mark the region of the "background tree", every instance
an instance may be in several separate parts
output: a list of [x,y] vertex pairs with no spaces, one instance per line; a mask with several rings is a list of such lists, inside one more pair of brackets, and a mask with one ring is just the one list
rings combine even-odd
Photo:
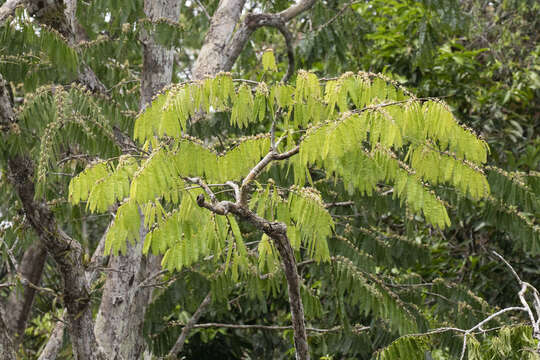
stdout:
[[[301,292],[309,321],[320,330],[309,336],[313,357],[328,354],[367,358],[400,335],[411,332],[391,320],[415,309],[428,324],[421,331],[451,324],[467,330],[502,306],[515,305],[518,286],[500,259],[487,256],[493,248],[503,253],[524,281],[538,287],[536,258],[538,251],[538,110],[538,52],[535,46],[539,4],[525,1],[496,3],[408,2],[330,3],[314,2],[257,4],[231,0],[218,2],[75,2],[7,1],[1,3],[0,72],[7,82],[1,86],[2,168],[4,284],[2,313],[9,341],[1,343],[8,359],[11,344],[24,358],[53,353],[69,358],[109,358],[113,353],[125,358],[138,358],[145,350],[158,356],[180,349],[189,357],[200,358],[207,354],[236,358],[244,356],[277,358],[284,355],[292,343],[281,338],[283,328],[263,328],[269,324],[289,325],[289,312],[282,280],[250,277],[234,285],[229,270],[220,269],[219,254],[169,275],[159,269],[159,258],[141,256],[147,226],[131,234],[136,240],[122,256],[103,257],[103,249],[111,232],[109,216],[97,216],[67,202],[68,180],[99,158],[121,164],[118,180],[132,177],[138,165],[158,143],[145,148],[130,140],[136,115],[163,86],[231,69],[245,79],[260,80],[262,50],[272,45],[279,61],[275,81],[288,73],[293,58],[299,66],[330,78],[349,70],[380,71],[413,89],[418,97],[444,96],[459,120],[481,132],[492,148],[491,164],[514,172],[510,173],[491,167],[485,169],[492,196],[474,203],[439,185],[432,184],[451,209],[452,226],[441,232],[391,198],[393,189],[380,182],[370,198],[349,189],[349,181],[330,187],[323,174],[311,166],[310,174],[336,226],[329,244],[332,257],[343,256],[355,276],[342,277],[341,294],[332,286],[338,261],[329,267],[309,261],[298,263],[303,282]],[[233,138],[268,131],[268,122],[251,123],[246,129],[230,125],[223,113],[210,116],[194,115],[188,131],[220,153],[239,142]],[[518,327],[478,337],[479,356],[505,349],[534,348],[529,327]],[[439,349],[430,356],[448,356],[461,350],[463,336],[403,338],[388,349]],[[277,185],[293,181],[284,168],[272,168],[262,179],[261,194]],[[260,235],[240,225],[247,248],[260,255]],[[386,302],[365,295],[347,296],[351,290],[363,288],[376,289]],[[127,190],[96,186],[92,189],[112,198]],[[61,318],[68,324],[69,341],[58,341],[62,336]],[[264,283],[275,296],[269,305],[266,301]],[[14,18],[8,18],[19,4],[25,8]],[[501,324],[515,324],[520,319],[501,319]],[[255,328],[226,329],[241,323]],[[220,324],[199,323],[201,317]],[[109,211],[119,216],[115,205]],[[299,85],[295,74],[291,84]],[[501,276],[508,280],[502,287]]]

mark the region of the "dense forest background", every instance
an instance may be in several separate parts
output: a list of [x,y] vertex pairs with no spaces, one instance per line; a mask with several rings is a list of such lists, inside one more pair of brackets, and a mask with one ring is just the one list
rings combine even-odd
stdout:
[[[0,1],[0,315],[0,355],[7,359],[148,359],[164,357],[194,359],[287,359],[296,356],[287,285],[279,262],[259,261],[264,239],[254,226],[229,221],[227,236],[243,238],[248,250],[240,276],[229,268],[231,254],[225,248],[179,266],[160,266],[161,257],[143,254],[144,233],[136,234],[126,249],[121,255],[103,253],[112,246],[106,236],[122,200],[99,211],[69,198],[70,182],[86,168],[104,159],[119,167],[125,154],[135,157],[134,170],[170,138],[146,145],[133,136],[135,124],[156,94],[170,84],[186,83],[229,70],[233,79],[278,83],[284,76],[292,86],[297,86],[303,69],[317,75],[322,84],[348,72],[378,74],[388,84],[411,92],[421,99],[442,98],[456,119],[490,145],[486,164],[480,166],[492,192],[480,200],[445,183],[431,185],[447,208],[451,226],[437,226],[393,196],[394,184],[377,183],[372,192],[353,189],[347,181],[331,178],[314,165],[309,170],[319,207],[312,212],[314,225],[328,214],[334,226],[328,240],[329,261],[318,262],[302,247],[295,252],[312,359],[539,359],[540,322],[540,233],[540,2],[532,0],[483,1],[479,0],[263,1],[214,0],[158,1],[34,1]],[[237,147],[262,133],[285,131],[268,117],[243,129],[228,119],[230,114],[217,112],[210,115],[194,114],[185,132],[218,153]],[[274,166],[260,174],[258,195],[277,207],[269,192],[285,198],[296,181],[286,166]],[[523,306],[524,299],[531,311],[507,311],[469,333],[463,332],[503,309]],[[275,56],[276,69],[262,59],[267,52]]]

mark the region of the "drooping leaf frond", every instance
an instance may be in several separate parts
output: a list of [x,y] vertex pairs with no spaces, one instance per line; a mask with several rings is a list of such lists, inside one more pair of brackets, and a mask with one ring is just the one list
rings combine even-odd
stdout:
[[87,209],[93,212],[104,212],[117,201],[121,201],[129,195],[129,186],[131,181],[138,166],[137,162],[133,157],[127,156],[120,157],[117,167],[113,169],[111,163],[104,161],[88,167],[70,182],[69,189],[69,198],[72,204],[76,204],[80,202],[87,201]]
[[139,240],[142,231],[141,224],[143,219],[139,207],[135,201],[126,201],[125,203],[118,207],[114,221],[107,232],[104,253],[109,254],[118,255],[118,253],[125,253],[127,249],[127,241],[134,243]]
[[317,262],[328,260],[330,255],[327,242],[327,239],[331,236],[335,226],[332,218],[324,206],[318,192],[312,188],[300,188],[289,191],[288,206],[291,219],[294,223],[300,232],[302,241],[307,247],[309,256],[314,258]]
[[412,360],[424,359],[426,351],[430,348],[429,344],[431,343],[429,336],[402,336],[388,346],[379,351],[376,355],[376,360],[391,360],[395,359]]
[[499,168],[488,166],[488,180],[493,190],[492,195],[498,198],[505,203],[516,206],[519,206],[523,211],[540,214],[540,188],[535,190],[527,181],[534,178],[533,176],[529,176],[517,173],[508,173]]
[[76,76],[79,65],[78,53],[71,47],[63,36],[55,30],[44,25],[37,25],[24,17],[22,11],[18,11],[14,21],[5,21],[0,28],[0,47],[2,51],[0,57],[0,72],[11,81],[24,83],[27,90],[32,90],[39,86],[59,78],[69,82]]
[[379,282],[373,282],[374,278],[367,273],[361,271],[349,260],[342,256],[336,256],[334,260],[337,275],[336,284],[337,290],[341,296],[347,294],[347,300],[351,305],[358,306],[361,312],[367,315],[371,313],[376,316],[385,319],[401,334],[416,332],[419,327],[418,320],[413,312],[396,294]]

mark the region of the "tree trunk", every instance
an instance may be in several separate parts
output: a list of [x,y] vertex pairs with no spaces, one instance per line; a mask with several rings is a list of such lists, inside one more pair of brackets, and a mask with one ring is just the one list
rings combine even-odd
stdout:
[[[30,159],[24,156],[19,155],[15,156],[8,156],[9,180],[20,198],[23,209],[29,223],[36,232],[41,242],[55,261],[62,277],[63,300],[67,310],[67,315],[75,360],[86,360],[103,359],[102,354],[98,347],[93,331],[92,311],[89,306],[90,298],[82,262],[82,249],[80,244],[72,239],[59,228],[51,211],[46,204],[35,201],[35,190],[33,179],[34,165]],[[5,83],[0,76],[0,123],[9,123],[14,121],[12,103]],[[2,319],[2,328],[6,327]]]
[[10,337],[3,319],[1,312],[0,313],[0,358],[6,360],[16,360],[15,353],[15,349],[12,341]]
[[[139,359],[143,353],[145,345],[142,333],[145,310],[150,301],[152,288],[137,286],[159,268],[159,258],[154,256],[142,256],[142,246],[147,230],[141,225],[139,240],[134,246],[128,245],[126,254],[118,256],[111,257],[109,265],[114,271],[109,272],[105,285],[95,327],[96,336],[110,358],[117,356],[121,359]],[[140,37],[143,44],[143,71],[141,77],[141,109],[145,108],[159,91],[170,83],[172,78],[173,61],[174,51],[161,46],[153,39],[152,35],[144,31]],[[147,17],[153,21],[163,18],[175,22],[179,20],[180,0],[146,0],[144,4],[144,10]]]
[[92,310],[89,306],[90,302],[90,296],[86,281],[85,272],[82,262],[82,246],[58,228],[53,215],[46,205],[34,201],[33,165],[29,159],[21,156],[16,156],[9,159],[8,163],[10,171],[9,178],[21,200],[24,211],[30,223],[49,253],[55,261],[62,277],[63,299],[67,312],[67,320],[69,324],[71,339],[75,360],[83,360],[104,359],[98,347],[93,331]]
[[[20,290],[14,289],[10,294],[6,303],[5,322],[9,332],[12,336],[15,349],[22,340],[26,326],[27,321],[31,312],[32,306],[36,293],[36,289],[24,284]],[[36,242],[29,247],[24,253],[17,270],[21,276],[32,284],[39,285],[47,255],[44,245],[40,242]]]

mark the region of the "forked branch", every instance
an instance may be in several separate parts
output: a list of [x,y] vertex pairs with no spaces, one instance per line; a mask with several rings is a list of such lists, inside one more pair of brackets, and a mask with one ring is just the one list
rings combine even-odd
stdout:
[[[294,332],[294,340],[296,351],[296,358],[299,360],[309,360],[309,350],[308,346],[303,305],[301,300],[300,291],[300,287],[296,262],[293,249],[287,236],[287,226],[283,223],[270,221],[261,217],[249,209],[246,204],[239,201],[242,198],[237,198],[237,202],[224,201],[214,204],[207,203],[204,198],[204,195],[200,194],[197,199],[198,205],[207,209],[219,215],[224,215],[228,213],[232,213],[241,219],[255,226],[258,230],[262,231],[272,239],[281,257],[283,267],[287,283],[291,311],[292,325]],[[270,153],[250,172],[252,180],[272,159],[273,153]],[[245,190],[249,181],[243,184],[243,191],[240,187],[240,193],[246,193]]]

